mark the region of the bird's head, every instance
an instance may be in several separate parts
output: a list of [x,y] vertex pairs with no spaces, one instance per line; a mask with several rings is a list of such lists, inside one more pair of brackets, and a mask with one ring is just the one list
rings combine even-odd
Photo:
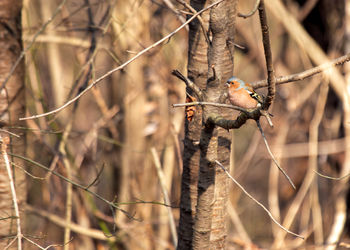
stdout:
[[235,88],[235,89],[241,87],[245,86],[244,85],[244,82],[236,77],[234,76],[230,78],[229,78],[226,83],[227,87],[231,87],[231,86]]

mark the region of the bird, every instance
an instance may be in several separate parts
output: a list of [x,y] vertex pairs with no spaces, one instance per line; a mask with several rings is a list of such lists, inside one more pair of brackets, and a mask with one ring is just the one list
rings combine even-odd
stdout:
[[233,76],[227,80],[226,84],[228,88],[228,96],[231,103],[233,105],[249,110],[257,108],[261,106],[263,102],[263,98],[258,94],[257,94],[249,83],[245,83],[243,80],[236,78],[238,77]]
[[[228,96],[231,104],[245,109],[249,111],[257,108],[261,107],[264,100],[260,95],[256,93],[250,84],[243,81],[233,76],[227,80],[226,84],[228,88]],[[276,160],[271,151],[264,133],[260,124],[259,118],[255,119],[259,130],[262,136],[267,149],[272,159],[279,169],[289,182],[294,189],[296,189],[295,185],[285,171],[281,168],[279,164]],[[270,118],[271,114],[264,110],[260,110],[261,115],[265,116],[270,126],[274,127]]]

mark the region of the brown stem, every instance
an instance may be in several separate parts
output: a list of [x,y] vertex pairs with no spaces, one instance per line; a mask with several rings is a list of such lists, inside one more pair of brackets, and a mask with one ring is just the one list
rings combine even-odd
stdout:
[[203,93],[201,89],[192,81],[188,78],[183,75],[182,73],[177,70],[173,70],[171,74],[175,76],[184,82],[188,88],[189,88],[197,95],[198,99],[202,101],[203,99]]
[[271,104],[274,98],[275,94],[275,86],[276,82],[272,61],[271,45],[270,44],[269,31],[264,3],[264,0],[261,0],[258,8],[259,12],[263,42],[265,56],[267,71],[267,72],[268,94],[264,101],[263,106],[262,104],[263,110],[267,110]]
[[250,17],[255,14],[255,13],[257,10],[260,3],[260,0],[256,0],[256,2],[253,8],[250,12],[246,14],[238,13],[238,16],[241,17],[246,18]]
[[224,118],[220,115],[216,113],[212,113],[208,115],[208,121],[217,126],[218,126],[227,130],[232,129],[237,129],[241,127],[248,119],[251,119],[258,120],[261,115],[260,109],[255,109],[254,111],[241,113],[235,120],[226,119]]
[[259,120],[256,120],[257,125],[260,132],[263,138],[263,140],[268,151],[268,152],[271,157],[273,161],[276,165],[280,171],[286,178],[293,188],[293,189],[297,189],[296,188],[294,184],[291,179],[281,166],[279,164],[275,158],[270,148],[268,143],[261,126]]

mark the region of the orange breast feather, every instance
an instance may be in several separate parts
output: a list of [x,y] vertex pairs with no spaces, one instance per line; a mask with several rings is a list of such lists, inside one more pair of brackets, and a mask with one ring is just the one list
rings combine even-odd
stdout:
[[253,109],[257,107],[258,103],[258,101],[250,96],[250,95],[246,90],[242,88],[236,89],[229,88],[229,99],[232,105],[238,106],[247,109]]

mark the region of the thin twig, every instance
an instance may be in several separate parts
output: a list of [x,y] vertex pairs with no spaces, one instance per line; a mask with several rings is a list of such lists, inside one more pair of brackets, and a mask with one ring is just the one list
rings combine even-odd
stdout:
[[350,177],[350,173],[345,175],[341,177],[334,177],[322,174],[315,170],[314,171],[315,173],[321,177],[332,180],[334,180],[338,181],[343,179],[348,178]]
[[5,250],[9,249],[12,245],[18,238],[16,237],[14,237],[8,244],[4,249]]
[[255,4],[253,8],[250,12],[246,14],[238,13],[239,18],[240,17],[247,18],[253,15],[254,15],[257,10],[260,3],[260,0],[256,0]]
[[186,103],[180,103],[171,105],[175,108],[180,107],[190,106],[199,105],[207,105],[219,107],[228,108],[243,112],[247,113],[248,111],[240,107],[231,105],[231,104],[216,103],[212,102],[190,102]]
[[17,196],[15,187],[14,180],[8,155],[7,150],[7,146],[10,140],[9,137],[3,137],[5,138],[0,138],[1,140],[1,152],[6,168],[10,183],[10,186],[11,192],[14,208],[16,218],[17,228],[17,236],[16,236],[18,244],[16,249],[21,250],[22,248],[22,238],[23,236],[21,230],[21,223],[19,211]]
[[265,117],[267,121],[270,126],[270,127],[274,127],[273,123],[272,122],[270,115],[271,117],[271,115],[268,111],[264,110],[260,110],[261,114],[261,115]]
[[[344,55],[335,59],[331,61],[301,72],[294,74],[286,76],[277,77],[276,80],[276,84],[282,84],[297,81],[303,80],[314,75],[322,72],[334,66],[342,65],[343,64],[349,61],[350,61],[350,53],[345,55]],[[267,87],[267,82],[266,80],[263,80],[252,83],[253,88],[256,89],[264,87]]]
[[9,135],[16,136],[14,137],[20,138],[20,136],[14,133],[4,129],[0,129],[0,132],[8,133]]
[[188,20],[166,36],[144,49],[138,53],[133,57],[125,62],[121,65],[109,71],[94,81],[82,91],[77,95],[58,108],[48,112],[28,117],[25,117],[18,119],[21,120],[35,119],[39,118],[58,113],[59,112],[76,101],[77,100],[84,95],[92,88],[104,79],[114,73],[124,68],[129,64],[150,50],[156,47],[173,36],[199,15],[205,11],[206,11],[220,3],[226,0],[219,0],[214,3],[209,5],[205,8],[199,11],[191,17]]
[[[202,16],[198,16],[197,18],[201,26],[203,34],[209,46],[210,42],[211,43],[208,35],[208,31],[205,28],[203,20],[201,17]],[[175,0],[178,2],[188,9],[189,10],[194,14],[198,13],[197,12],[191,5],[186,2],[182,0]]]
[[69,222],[68,225],[63,218],[55,214],[49,213],[49,212],[39,208],[28,205],[25,206],[26,211],[42,217],[52,222],[60,227],[64,227],[62,228],[68,227],[74,232],[78,234],[90,237],[94,239],[105,241],[115,242],[117,236],[114,236],[110,237],[100,230],[91,228],[77,224],[73,222]]
[[[286,76],[281,76],[276,78],[276,84],[279,84],[278,85],[292,82],[297,81],[303,80],[310,77],[322,72],[334,66],[339,66],[345,63],[350,61],[350,53],[345,55],[344,55],[335,59],[331,61],[301,72]],[[261,80],[251,84],[255,90],[256,89],[263,88],[263,87],[268,87],[267,80]],[[185,79],[189,79],[187,78],[185,77]]]
[[173,70],[171,74],[175,76],[184,82],[188,88],[190,88],[197,96],[200,101],[204,100],[203,99],[203,93],[201,89],[192,81],[188,78],[184,76],[181,72],[177,70]]
[[41,246],[35,242],[26,237],[22,237],[26,240],[40,249],[44,250],[47,249],[49,248],[45,248]]
[[12,161],[11,164],[13,166],[19,169],[32,178],[38,180],[45,180],[45,178],[39,177],[32,174],[21,166]]
[[261,203],[248,193],[240,183],[234,179],[226,169],[219,161],[215,160],[215,161],[225,172],[230,179],[243,191],[246,195],[263,209],[269,216],[275,224],[288,233],[297,237],[304,239],[304,237],[291,231],[284,227],[276,220],[268,209]]
[[173,209],[178,208],[179,208],[178,206],[174,206],[166,204],[161,202],[155,201],[146,201],[136,198],[134,198],[138,201],[126,202],[118,202],[119,205],[132,205],[141,204],[158,205],[168,207],[175,208]]
[[103,163],[102,167],[98,172],[95,178],[90,184],[86,186],[86,188],[90,188],[92,186],[96,184],[96,183],[100,178],[104,170],[104,165]]
[[296,189],[295,185],[294,184],[288,175],[279,164],[275,158],[272,152],[271,151],[268,143],[265,136],[260,124],[259,120],[256,120],[256,123],[263,138],[263,140],[268,151],[272,159],[278,168],[286,178],[293,188]]
[[[163,0],[163,1],[168,8],[175,14],[180,21],[182,23],[186,22],[186,19],[181,15],[180,11],[176,9],[172,2],[169,0]],[[187,29],[188,31],[188,26]]]
[[54,247],[58,246],[56,247],[64,246],[61,244],[52,244],[46,247],[45,248],[41,246],[35,242],[31,240],[27,237],[23,237],[23,238],[40,249],[45,250],[47,250],[53,247]]

